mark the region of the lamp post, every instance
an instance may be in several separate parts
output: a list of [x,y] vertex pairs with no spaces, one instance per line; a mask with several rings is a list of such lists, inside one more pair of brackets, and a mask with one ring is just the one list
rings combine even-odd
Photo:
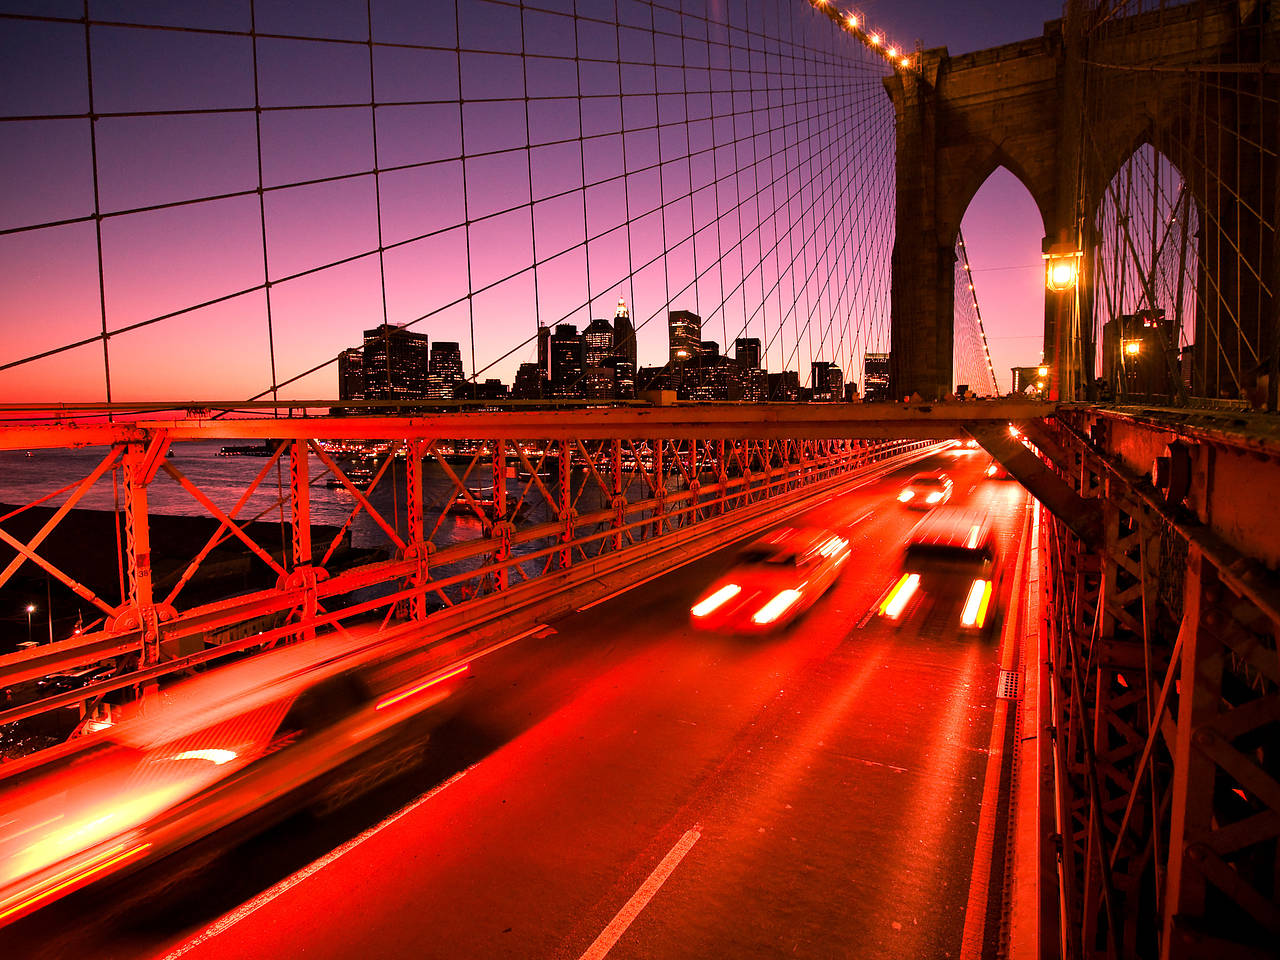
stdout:
[[32,635],[32,616],[36,608],[34,604],[29,603],[26,607],[26,611],[28,615],[28,643],[33,642]]
[[[1045,283],[1047,291],[1058,295],[1054,300],[1053,340],[1051,361],[1050,400],[1061,400],[1064,369],[1069,376],[1075,365],[1068,363],[1064,351],[1064,337],[1062,327],[1065,313],[1064,306],[1065,295],[1075,290],[1078,283],[1083,252],[1074,244],[1064,240],[1051,244],[1047,237],[1042,247],[1042,255],[1045,262]],[[1073,386],[1069,380],[1066,388],[1073,393]],[[1045,350],[1049,350],[1051,345],[1046,341]]]

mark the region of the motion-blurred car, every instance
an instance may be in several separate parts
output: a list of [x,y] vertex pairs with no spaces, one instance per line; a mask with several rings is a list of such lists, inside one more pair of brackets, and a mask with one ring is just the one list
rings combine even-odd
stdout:
[[881,601],[879,613],[890,620],[902,620],[915,603],[927,598],[937,603],[957,607],[955,616],[960,629],[981,631],[990,619],[992,600],[998,576],[998,558],[996,544],[989,518],[980,511],[959,507],[945,507],[934,511],[914,527],[903,550],[900,576]]
[[0,926],[81,887],[159,859],[222,830],[253,823],[258,829],[302,806],[332,804],[395,775],[422,746],[428,709],[449,695],[468,669],[466,664],[408,680],[393,662],[354,655],[333,641],[310,641],[218,669],[170,688],[161,702],[139,717],[0,767]]
[[985,476],[990,479],[1000,480],[1009,479],[1011,475],[1000,461],[993,459],[985,471]]
[[948,476],[941,472],[918,473],[911,478],[896,498],[910,509],[928,510],[947,502],[951,498],[953,484]]
[[757,633],[781,627],[809,608],[835,581],[850,555],[849,538],[833,530],[814,528],[785,528],[754,542],[739,554],[732,569],[712,584],[691,608],[691,622],[699,628],[738,633]]

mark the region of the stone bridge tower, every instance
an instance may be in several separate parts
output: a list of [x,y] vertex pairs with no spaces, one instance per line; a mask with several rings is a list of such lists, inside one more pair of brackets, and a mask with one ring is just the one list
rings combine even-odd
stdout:
[[[1262,250],[1257,271],[1230,271],[1208,279],[1219,295],[1199,298],[1195,342],[1204,349],[1240,354],[1239,338],[1257,330],[1253,352],[1274,353],[1278,247],[1274,234],[1254,227],[1255,237],[1240,238],[1240,223],[1275,223],[1276,163],[1266,170],[1233,161],[1242,144],[1213,142],[1213,124],[1187,114],[1236,109],[1228,91],[1209,104],[1196,91],[1206,68],[1219,70],[1241,57],[1241,36],[1247,36],[1248,58],[1276,57],[1279,26],[1270,2],[1189,3],[1109,22],[1105,31],[1090,31],[1084,0],[1069,0],[1066,19],[1048,22],[1041,37],[951,58],[944,47],[923,52],[917,70],[898,72],[884,81],[895,107],[897,130],[896,242],[893,257],[891,378],[897,398],[916,392],[930,400],[952,389],[955,241],[963,215],[977,190],[997,167],[1004,166],[1029,190],[1042,217],[1046,243],[1065,242],[1087,252],[1093,245],[1093,220],[1112,178],[1137,147],[1149,142],[1182,171],[1206,229],[1200,239],[1203,263],[1215,263],[1243,240]],[[1077,290],[1045,294],[1044,355],[1059,397],[1070,398],[1093,376],[1092,286],[1087,255]],[[1273,101],[1261,109],[1256,127],[1262,141],[1280,128],[1280,112]],[[1221,322],[1212,314],[1235,302],[1258,305],[1252,327],[1242,316]],[[1218,173],[1218,188],[1193,174],[1209,165]],[[1257,196],[1267,197],[1260,212],[1243,207]],[[1218,383],[1204,383],[1201,395],[1218,396]]]

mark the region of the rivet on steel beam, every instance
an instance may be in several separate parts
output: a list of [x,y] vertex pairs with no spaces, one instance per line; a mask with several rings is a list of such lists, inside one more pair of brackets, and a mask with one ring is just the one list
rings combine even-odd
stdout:
[[1200,745],[1207,745],[1213,742],[1216,738],[1216,732],[1211,728],[1201,728],[1193,733],[1193,742]]

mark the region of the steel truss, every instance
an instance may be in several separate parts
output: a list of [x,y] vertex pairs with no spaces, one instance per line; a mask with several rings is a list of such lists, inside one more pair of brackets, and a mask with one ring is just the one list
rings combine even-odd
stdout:
[[[614,556],[642,559],[670,550],[716,521],[800,499],[847,480],[850,472],[926,442],[742,437],[560,435],[535,439],[492,436],[479,441],[440,436],[438,424],[387,418],[366,420],[369,433],[358,442],[326,440],[338,423],[351,436],[353,421],[297,420],[272,422],[285,436],[266,445],[260,467],[228,508],[166,456],[176,435],[190,440],[192,433],[127,425],[105,428],[118,436],[84,478],[0,517],[0,538],[15,554],[0,574],[2,592],[24,566],[32,565],[99,612],[98,619],[74,636],[0,658],[0,686],[21,692],[22,684],[87,664],[110,662],[112,676],[53,697],[25,698],[0,714],[2,724],[73,704],[92,712],[102,695],[237,653],[332,632],[377,632],[417,624],[430,636],[436,619],[474,601]],[[121,595],[88,584],[88,576],[43,554],[42,546],[95,485],[113,479],[119,490]],[[190,559],[160,579],[152,568],[150,495],[160,482],[183,494],[211,523],[204,541],[190,544]],[[230,545],[255,569],[261,588],[194,602],[187,599],[215,552]],[[351,507],[342,523],[324,528],[312,523],[313,492],[322,483],[344,492]],[[60,498],[64,500],[31,537],[21,538],[7,529],[27,511]],[[352,526],[363,516],[381,538],[381,553],[350,551]],[[244,420],[205,427],[203,436],[248,435]]]
[[[1280,619],[1276,578],[1249,549],[1234,527],[1275,490],[1280,458],[1266,444],[1234,442],[1222,434],[1176,439],[1178,431],[1101,412],[1060,413],[1053,431],[1068,460],[1055,465],[1081,496],[1095,502],[1103,522],[1101,543],[1092,549],[1055,518],[1042,525],[1042,572],[1051,601],[1045,614],[1051,711],[1041,728],[1051,731],[1057,809],[1042,812],[1045,834],[1057,834],[1063,957],[1272,957],[1280,925],[1280,667],[1277,652]],[[1244,457],[1252,464],[1262,497],[1241,491],[1236,509],[1215,511],[1214,466]],[[1154,474],[1142,471],[1155,455]]]

